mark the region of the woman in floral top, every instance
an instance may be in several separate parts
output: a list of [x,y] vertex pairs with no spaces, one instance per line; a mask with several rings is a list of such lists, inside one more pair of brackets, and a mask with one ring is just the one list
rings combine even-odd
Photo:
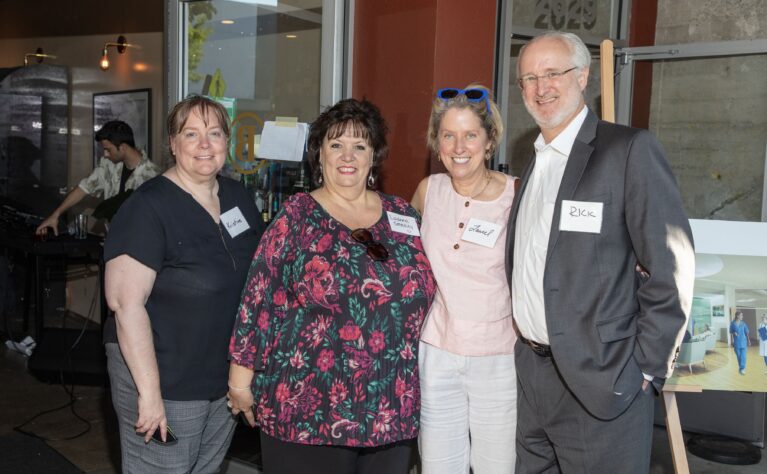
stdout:
[[265,473],[300,473],[313,472],[406,473],[419,426],[419,387],[417,352],[421,326],[435,292],[435,283],[418,234],[419,216],[405,200],[372,191],[382,158],[386,155],[386,125],[375,105],[348,98],[326,111],[313,124],[309,139],[310,161],[318,188],[309,194],[298,194],[289,199],[263,237],[253,260],[230,345],[230,403],[233,415],[242,412],[251,425],[259,424]]

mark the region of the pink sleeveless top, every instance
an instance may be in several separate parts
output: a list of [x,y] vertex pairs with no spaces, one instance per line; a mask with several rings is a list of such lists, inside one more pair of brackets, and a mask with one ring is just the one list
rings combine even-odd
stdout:
[[[499,197],[492,201],[478,201],[460,195],[455,191],[447,174],[435,174],[428,178],[421,229],[422,241],[437,282],[438,288],[421,335],[421,341],[453,353],[468,356],[512,354],[516,336],[512,323],[511,299],[505,269],[506,226],[514,195],[514,178],[508,176],[505,189]],[[492,248],[462,239],[472,218],[487,230],[497,226],[498,235]]]

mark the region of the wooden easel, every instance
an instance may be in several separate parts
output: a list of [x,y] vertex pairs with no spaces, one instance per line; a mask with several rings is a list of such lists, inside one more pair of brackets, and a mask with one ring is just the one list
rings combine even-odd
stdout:
[[[666,424],[668,437],[672,454],[676,474],[689,474],[689,468],[686,455],[686,450],[683,437],[676,398],[676,392],[702,392],[702,388],[698,386],[682,385],[666,385],[663,390],[663,399],[666,411]],[[612,40],[606,39],[600,43],[601,103],[602,120],[615,123],[614,70],[614,49]]]
[[686,449],[682,433],[676,397],[677,392],[699,393],[702,392],[701,386],[683,385],[668,385],[663,387],[663,399],[666,412],[666,427],[674,464],[675,472],[679,474],[689,474],[689,468],[686,455]]

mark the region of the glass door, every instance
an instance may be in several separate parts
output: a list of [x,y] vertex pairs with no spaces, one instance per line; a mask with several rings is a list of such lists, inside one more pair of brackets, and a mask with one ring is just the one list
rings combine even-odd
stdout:
[[330,105],[341,98],[343,61],[344,0],[168,0],[168,35],[175,41],[169,41],[168,88],[169,105],[190,94],[201,94],[215,98],[228,108],[233,125],[230,155],[224,173],[242,181],[253,191],[254,197],[266,220],[271,218],[287,196],[308,186],[308,174],[300,162],[278,162],[259,155],[260,138],[265,122],[272,121],[288,126],[296,122],[309,123],[315,119],[323,106]]

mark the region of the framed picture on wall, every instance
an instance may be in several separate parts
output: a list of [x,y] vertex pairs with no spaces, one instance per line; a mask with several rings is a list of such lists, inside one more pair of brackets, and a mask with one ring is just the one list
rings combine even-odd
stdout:
[[[149,153],[151,149],[151,89],[141,89],[93,94],[93,128],[94,134],[107,122],[114,120],[119,120],[128,124],[133,130],[135,145],[138,150],[143,150]],[[93,148],[94,152],[93,157],[94,167],[96,167],[103,156],[103,151],[98,143],[94,139]]]

